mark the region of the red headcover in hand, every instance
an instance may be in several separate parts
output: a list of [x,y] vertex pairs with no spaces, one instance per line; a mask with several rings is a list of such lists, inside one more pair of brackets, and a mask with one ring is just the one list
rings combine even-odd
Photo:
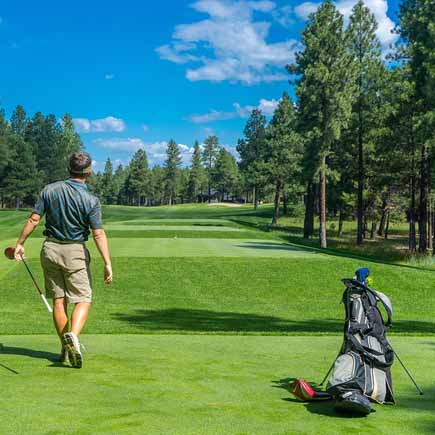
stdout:
[[4,254],[7,258],[12,260],[13,259],[15,258],[15,251],[14,247],[9,247],[5,249]]

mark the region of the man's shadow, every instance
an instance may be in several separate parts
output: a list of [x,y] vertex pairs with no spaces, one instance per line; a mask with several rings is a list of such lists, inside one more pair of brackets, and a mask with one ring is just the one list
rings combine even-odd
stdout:
[[[11,346],[7,346],[0,343],[0,355],[15,355],[22,356],[39,359],[44,359],[51,363],[48,367],[68,367],[60,362],[59,354],[51,352],[37,350],[19,347]],[[15,372],[15,371],[3,365],[2,366],[10,371]]]

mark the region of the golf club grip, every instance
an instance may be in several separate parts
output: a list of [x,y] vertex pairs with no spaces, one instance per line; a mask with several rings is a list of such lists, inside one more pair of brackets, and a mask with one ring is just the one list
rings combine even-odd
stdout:
[[40,293],[40,295],[47,309],[51,314],[53,311],[52,307],[50,306],[44,294],[42,293]]

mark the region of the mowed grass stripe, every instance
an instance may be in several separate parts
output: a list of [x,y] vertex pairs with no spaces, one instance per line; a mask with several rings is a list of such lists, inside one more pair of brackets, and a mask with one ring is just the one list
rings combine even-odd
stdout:
[[[97,257],[91,262],[94,281],[94,303],[86,331],[91,333],[115,333],[230,334],[339,334],[343,327],[344,310],[341,301],[343,289],[341,278],[351,276],[358,266],[369,266],[375,279],[375,287],[390,296],[394,309],[392,334],[435,334],[433,286],[433,272],[373,263],[362,263],[356,260],[324,256],[314,256],[305,258],[214,258],[210,257],[182,258],[115,258],[113,264],[115,279],[111,286],[104,285],[102,278],[103,264]],[[23,266],[12,262],[11,271],[0,280],[0,304],[2,308],[0,319],[0,331],[11,334],[52,333],[51,319],[42,304]],[[42,284],[42,273],[38,259],[30,259],[28,263]]]
[[123,231],[141,231],[139,230],[148,231],[156,230],[173,231],[200,231],[211,232],[215,231],[238,232],[247,231],[243,228],[221,226],[209,225],[145,225],[136,225],[114,224],[105,225],[105,229],[108,231],[114,230]]
[[[395,337],[392,343],[414,373],[425,392],[424,396],[417,395],[413,386],[397,362],[393,367],[393,383],[396,395],[397,406],[373,405],[377,413],[365,418],[339,418],[332,410],[333,402],[298,403],[287,390],[289,379],[298,376],[318,383],[335,357],[341,343],[341,337],[252,337],[92,335],[85,335],[81,338],[88,350],[84,355],[84,368],[79,371],[59,366],[55,361],[59,350],[56,336],[2,336],[0,377],[2,392],[0,399],[0,415],[3,434],[86,434],[93,433],[130,434],[321,434],[330,435],[356,433],[391,435],[431,434],[435,425],[434,405],[435,395],[433,377],[435,338]],[[18,376],[3,367],[15,370]]]
[[[237,238],[231,239],[197,238],[135,238],[115,237],[110,240],[111,253],[113,257],[255,257],[290,258],[319,256],[323,255],[315,252],[279,241],[266,239],[241,239]],[[32,238],[26,243],[26,257],[31,258],[39,258],[40,249],[44,239]],[[92,241],[87,245],[94,257],[98,254]],[[4,242],[6,244],[14,244],[12,239]]]

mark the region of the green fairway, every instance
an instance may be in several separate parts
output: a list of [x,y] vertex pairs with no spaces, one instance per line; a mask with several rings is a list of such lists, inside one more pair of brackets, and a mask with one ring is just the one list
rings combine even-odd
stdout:
[[398,364],[393,370],[397,406],[374,406],[376,413],[366,418],[356,419],[341,418],[335,415],[330,403],[303,404],[295,401],[286,389],[289,378],[300,376],[317,382],[327,369],[340,343],[338,338],[292,337],[142,336],[88,336],[83,339],[89,350],[85,355],[85,367],[81,370],[63,368],[53,361],[58,350],[55,338],[47,336],[2,336],[3,347],[0,353],[1,410],[2,434],[93,434],[97,433],[128,434],[158,433],[165,434],[327,434],[372,433],[389,435],[433,433],[435,388],[433,380],[435,339],[422,338],[394,339],[397,349],[415,373],[426,394],[419,397]]
[[[269,231],[263,224],[270,219],[270,207],[256,212],[247,207],[236,208],[187,206],[147,208],[107,207],[105,213],[115,275],[114,284],[106,287],[102,281],[102,263],[91,240],[88,245],[93,257],[91,265],[94,281],[94,305],[82,338],[88,349],[83,370],[60,368],[52,361],[59,349],[50,320],[22,264],[4,259],[0,262],[1,342],[5,345],[0,352],[0,381],[5,391],[1,411],[3,434],[60,433],[294,434],[349,433],[351,428],[366,433],[403,434],[430,433],[435,422],[431,411],[435,405],[433,377],[435,349],[435,299],[433,295],[434,271],[409,265],[385,262],[376,257],[365,260],[342,251],[321,252],[314,248],[286,242],[281,232]],[[309,405],[295,402],[279,381],[291,377],[319,380],[333,360],[340,345],[343,322],[342,278],[350,276],[360,266],[369,266],[375,279],[375,287],[389,295],[394,305],[394,326],[391,332],[393,342],[428,394],[418,397],[397,363],[394,367],[397,407],[376,406],[377,413],[365,419],[345,419],[335,415],[328,404]],[[0,217],[0,238],[3,246],[13,245],[28,212],[1,212]],[[43,228],[39,228],[25,246],[28,262],[39,282],[43,282],[39,259]],[[80,414],[76,421],[69,410],[73,407]],[[20,418],[14,418],[13,408]]]

